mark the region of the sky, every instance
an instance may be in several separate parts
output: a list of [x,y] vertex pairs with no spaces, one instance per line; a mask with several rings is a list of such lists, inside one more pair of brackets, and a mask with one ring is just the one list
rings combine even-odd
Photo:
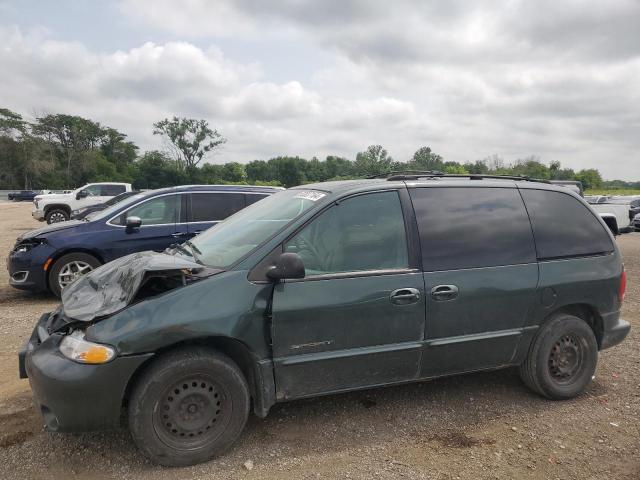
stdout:
[[509,162],[534,155],[546,163],[556,160],[573,169],[598,168],[606,179],[640,180],[640,0],[536,0],[415,1],[403,0],[279,0],[124,0],[99,2],[27,0],[0,1],[0,105],[32,118],[49,112],[81,115],[121,131],[144,150],[164,148],[161,138],[152,135],[152,123],[173,115],[205,119],[228,140],[208,161],[218,163],[264,159],[280,155],[318,156],[337,155],[351,158],[371,144],[382,144],[394,159],[407,161],[420,146],[429,146],[447,160],[466,162],[497,155]]

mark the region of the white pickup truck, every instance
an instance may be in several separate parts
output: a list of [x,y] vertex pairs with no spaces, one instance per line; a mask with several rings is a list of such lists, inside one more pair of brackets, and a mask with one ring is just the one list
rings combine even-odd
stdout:
[[105,202],[117,195],[132,190],[131,184],[127,183],[120,183],[107,182],[103,183],[91,183],[70,192],[71,193],[39,195],[34,198],[33,203],[32,216],[37,220],[42,221],[46,220],[48,224],[66,221],[69,220],[72,211],[80,208]]
[[603,219],[612,231],[614,235],[631,232],[634,228],[630,216],[630,205],[622,203],[610,203],[611,198],[607,196],[585,196],[585,199],[591,206]]

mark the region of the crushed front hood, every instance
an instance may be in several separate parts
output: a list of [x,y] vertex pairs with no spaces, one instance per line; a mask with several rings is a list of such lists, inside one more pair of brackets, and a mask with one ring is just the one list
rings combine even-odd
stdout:
[[62,295],[62,308],[65,317],[79,321],[90,321],[96,318],[107,316],[123,309],[133,301],[145,278],[149,272],[184,272],[190,275],[201,274],[205,276],[220,272],[180,256],[146,251],[136,253],[122,257],[104,265],[81,277],[63,290]]

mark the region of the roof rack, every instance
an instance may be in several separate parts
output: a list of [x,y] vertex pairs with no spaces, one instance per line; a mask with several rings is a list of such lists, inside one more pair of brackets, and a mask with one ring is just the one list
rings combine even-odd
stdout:
[[494,179],[521,181],[544,183],[551,183],[547,180],[533,178],[525,176],[500,175],[484,174],[449,174],[438,171],[404,171],[400,172],[391,172],[369,177],[366,178],[385,178],[389,181],[406,180],[416,180],[422,178],[467,178],[471,180]]

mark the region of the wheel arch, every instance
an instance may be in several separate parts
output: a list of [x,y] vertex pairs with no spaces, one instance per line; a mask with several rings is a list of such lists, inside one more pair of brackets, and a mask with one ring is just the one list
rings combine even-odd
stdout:
[[599,349],[601,348],[604,329],[603,319],[596,308],[592,305],[584,303],[578,303],[565,305],[554,310],[547,315],[541,327],[550,319],[560,314],[568,314],[579,318],[585,321],[591,328],[595,336]]
[[43,207],[43,211],[46,216],[47,212],[53,209],[60,209],[64,210],[70,214],[71,210],[70,206],[62,203],[63,204],[51,203],[53,204],[48,204]]
[[205,336],[181,341],[162,347],[155,351],[154,355],[139,366],[129,379],[122,398],[122,408],[126,407],[133,388],[145,370],[151,366],[159,357],[168,352],[183,348],[198,347],[204,347],[226,355],[239,367],[247,382],[255,414],[264,418],[275,401],[275,388],[271,361],[262,365],[246,344],[235,338],[224,336]]

